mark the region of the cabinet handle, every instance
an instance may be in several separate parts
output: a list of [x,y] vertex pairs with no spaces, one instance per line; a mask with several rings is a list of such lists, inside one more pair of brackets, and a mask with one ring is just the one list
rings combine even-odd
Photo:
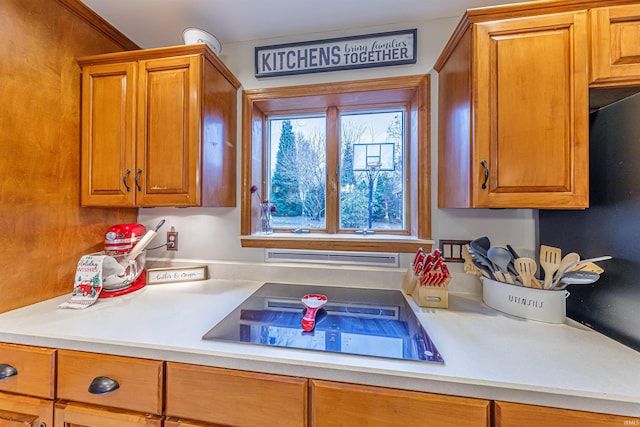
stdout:
[[130,169],[127,169],[124,176],[123,177],[123,183],[125,187],[127,192],[130,192],[130,188],[128,184],[127,183],[127,179],[131,172]]
[[106,393],[111,392],[119,388],[119,385],[117,381],[111,378],[104,376],[95,377],[89,386],[88,391],[93,394],[102,394]]
[[484,169],[484,180],[481,186],[481,187],[483,190],[487,188],[487,184],[486,186],[489,176],[489,171],[488,169],[486,160],[483,160],[480,162]]
[[0,379],[3,379],[12,376],[17,375],[18,372],[16,368],[8,364],[0,364]]
[[142,188],[139,183],[139,176],[142,172],[142,170],[143,169],[139,168],[136,173],[135,178],[135,184],[139,192],[143,191],[142,190]]

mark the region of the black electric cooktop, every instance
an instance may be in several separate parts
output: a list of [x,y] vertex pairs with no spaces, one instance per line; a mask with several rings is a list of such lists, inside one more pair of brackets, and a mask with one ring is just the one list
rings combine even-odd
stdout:
[[[412,310],[401,291],[344,287],[266,283],[218,324],[204,335],[202,339],[277,347],[281,347],[428,362],[445,363],[440,354]],[[314,330],[306,333],[300,325],[306,309],[300,300],[307,294],[322,294],[327,296],[328,302],[318,311]]]

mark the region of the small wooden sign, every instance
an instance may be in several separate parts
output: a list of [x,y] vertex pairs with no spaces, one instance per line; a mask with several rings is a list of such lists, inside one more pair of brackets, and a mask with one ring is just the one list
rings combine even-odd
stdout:
[[207,280],[208,278],[208,268],[205,264],[200,266],[186,267],[178,267],[156,268],[147,270],[147,284],[157,284],[170,283],[185,282]]
[[299,74],[342,70],[386,66],[416,63],[417,47],[417,29],[405,30],[356,36],[256,47],[255,51],[255,76],[259,78]]

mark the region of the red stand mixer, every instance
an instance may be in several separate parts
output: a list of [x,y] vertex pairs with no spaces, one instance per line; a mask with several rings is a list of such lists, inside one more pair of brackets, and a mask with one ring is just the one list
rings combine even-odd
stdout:
[[115,259],[121,268],[110,273],[103,271],[103,289],[98,298],[105,298],[127,294],[140,289],[146,285],[146,271],[144,267],[146,255],[144,249],[153,238],[158,230],[163,224],[163,219],[155,229],[149,231],[141,224],[120,224],[110,227],[105,234],[104,253]]

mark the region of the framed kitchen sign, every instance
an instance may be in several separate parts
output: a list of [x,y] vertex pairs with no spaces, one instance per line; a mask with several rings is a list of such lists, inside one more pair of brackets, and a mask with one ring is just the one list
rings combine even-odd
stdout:
[[416,63],[417,47],[417,29],[405,30],[303,42],[255,47],[255,76],[259,78],[289,75],[355,69],[397,65],[412,64]]
[[151,268],[147,270],[147,284],[158,284],[207,280],[208,278],[208,269],[206,265],[197,265],[199,266],[181,267]]

